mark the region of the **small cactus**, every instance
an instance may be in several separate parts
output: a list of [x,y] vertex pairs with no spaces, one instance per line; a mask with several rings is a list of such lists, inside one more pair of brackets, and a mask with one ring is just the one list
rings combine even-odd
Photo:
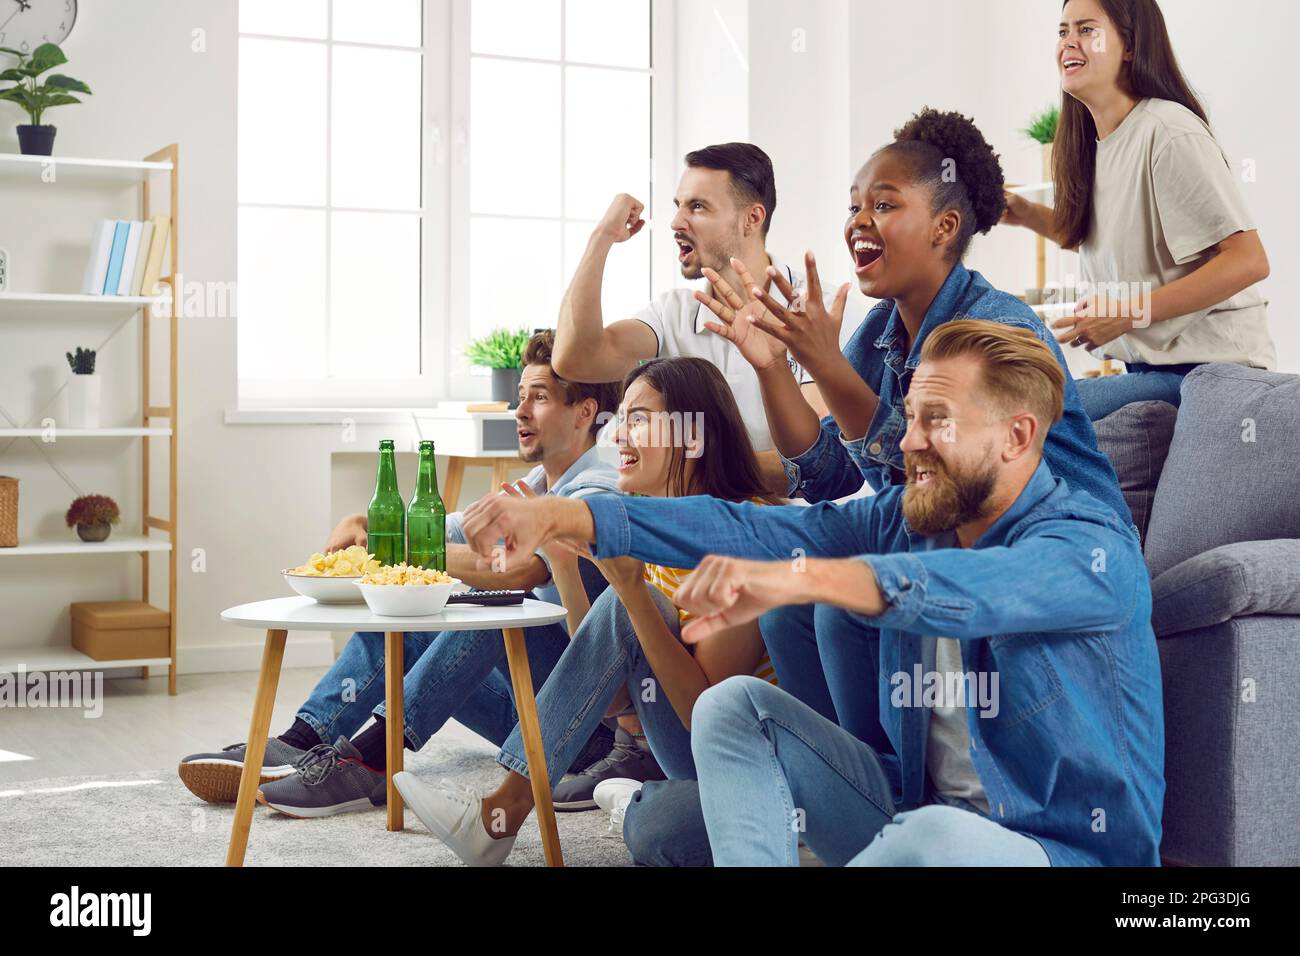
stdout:
[[83,375],[94,374],[96,351],[77,347],[75,356],[71,353],[65,353],[69,364],[74,374]]

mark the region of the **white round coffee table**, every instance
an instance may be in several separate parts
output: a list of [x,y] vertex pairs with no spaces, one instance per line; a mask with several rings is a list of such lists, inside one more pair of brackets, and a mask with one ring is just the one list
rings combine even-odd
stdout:
[[403,676],[403,645],[405,632],[502,630],[547,865],[563,865],[523,629],[560,622],[566,615],[564,607],[526,598],[521,605],[497,607],[453,605],[436,615],[424,617],[394,617],[374,615],[367,605],[323,605],[307,597],[291,596],[240,605],[221,612],[223,622],[267,631],[227,859],[227,866],[241,866],[244,858],[288,630],[385,633],[385,665],[387,726],[387,829],[403,829],[403,804],[392,777],[403,769],[404,727]]

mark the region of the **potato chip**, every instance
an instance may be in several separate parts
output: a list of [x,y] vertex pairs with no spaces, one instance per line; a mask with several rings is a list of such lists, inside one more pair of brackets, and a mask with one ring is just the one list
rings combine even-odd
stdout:
[[317,577],[355,577],[380,568],[380,562],[359,545],[353,545],[346,549],[327,554],[313,553],[306,563],[296,568],[290,569],[289,573],[297,575]]
[[391,586],[427,586],[453,583],[454,579],[444,572],[409,566],[405,562],[392,566],[378,566],[368,571],[359,582],[365,584]]

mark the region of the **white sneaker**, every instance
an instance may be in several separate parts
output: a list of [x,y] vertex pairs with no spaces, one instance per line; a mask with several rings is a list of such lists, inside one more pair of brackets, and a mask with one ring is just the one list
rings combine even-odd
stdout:
[[643,781],[627,778],[609,778],[598,783],[593,792],[593,798],[599,808],[610,811],[609,832],[621,836],[623,831],[623,824],[626,809],[632,798],[643,786]]
[[477,867],[500,866],[511,852],[516,836],[494,839],[485,829],[482,820],[482,799],[469,794],[430,786],[404,770],[394,775],[393,781],[402,798],[426,827],[445,844],[467,865]]

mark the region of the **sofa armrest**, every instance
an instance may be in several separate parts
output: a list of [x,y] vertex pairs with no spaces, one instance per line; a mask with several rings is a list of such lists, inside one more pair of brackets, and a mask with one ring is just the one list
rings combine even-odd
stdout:
[[1191,557],[1158,576],[1152,583],[1152,624],[1157,635],[1161,637],[1219,624],[1234,618],[1259,614],[1300,615],[1300,539],[1278,539],[1227,544]]

